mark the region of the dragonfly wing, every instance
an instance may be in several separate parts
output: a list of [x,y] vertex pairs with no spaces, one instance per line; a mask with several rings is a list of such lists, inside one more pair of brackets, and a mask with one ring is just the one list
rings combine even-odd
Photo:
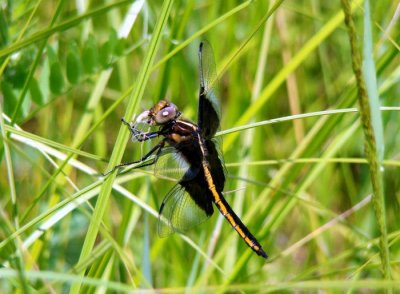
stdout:
[[206,214],[205,210],[199,207],[182,185],[177,184],[170,191],[165,198],[160,208],[158,226],[158,233],[160,237],[165,237],[174,233],[174,232],[183,233],[203,222],[210,216]]
[[218,80],[216,70],[214,55],[211,45],[206,41],[200,42],[199,51],[199,66],[200,86],[198,112],[198,125],[204,138],[208,139],[212,138],[218,129],[219,129],[221,113],[218,97],[219,93],[218,88]]
[[169,146],[164,148],[161,153],[154,167],[154,175],[157,177],[171,180],[178,181],[186,174],[189,168],[189,165],[183,157],[179,154],[175,148]]

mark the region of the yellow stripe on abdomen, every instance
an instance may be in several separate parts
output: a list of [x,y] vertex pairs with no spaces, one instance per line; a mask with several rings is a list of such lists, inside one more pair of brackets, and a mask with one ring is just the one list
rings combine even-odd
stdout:
[[206,180],[208,187],[211,192],[213,196],[215,205],[217,206],[219,210],[228,221],[231,225],[250,247],[257,251],[259,250],[259,246],[255,245],[253,240],[248,237],[240,226],[235,220],[233,216],[228,211],[227,207],[222,203],[221,198],[218,192],[215,187],[213,180],[208,167],[206,163],[203,161],[202,165],[203,165],[204,172]]

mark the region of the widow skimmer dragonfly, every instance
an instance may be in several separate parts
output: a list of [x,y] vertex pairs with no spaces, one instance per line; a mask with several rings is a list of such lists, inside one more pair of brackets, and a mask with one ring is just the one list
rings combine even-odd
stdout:
[[[166,100],[161,100],[151,108],[141,113],[133,124],[122,119],[123,123],[128,126],[133,138],[140,142],[162,137],[160,141],[146,154],[138,161],[119,164],[112,169],[109,173],[121,167],[136,164],[135,168],[147,166],[157,163],[159,157],[165,153],[172,152],[187,167],[179,181],[165,197],[161,205],[159,213],[158,231],[160,236],[165,236],[175,232],[183,232],[209,218],[213,213],[213,203],[252,250],[266,259],[267,255],[257,240],[234,212],[223,196],[224,185],[226,180],[222,156],[214,136],[220,125],[220,111],[218,99],[215,94],[216,74],[214,57],[212,49],[208,42],[204,41],[200,43],[198,56],[199,60],[200,89],[198,107],[198,119],[197,124],[180,118],[181,113],[174,104]],[[157,131],[149,132],[143,132],[137,128],[138,124],[144,124],[158,127]]]

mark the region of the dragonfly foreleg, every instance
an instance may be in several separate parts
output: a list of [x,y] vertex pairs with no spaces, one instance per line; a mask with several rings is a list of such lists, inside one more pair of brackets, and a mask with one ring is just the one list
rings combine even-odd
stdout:
[[121,118],[121,120],[128,128],[131,133],[132,137],[133,138],[138,141],[141,142],[151,139],[152,139],[159,136],[159,131],[151,132],[143,132],[137,129],[135,125],[128,122],[123,118]]

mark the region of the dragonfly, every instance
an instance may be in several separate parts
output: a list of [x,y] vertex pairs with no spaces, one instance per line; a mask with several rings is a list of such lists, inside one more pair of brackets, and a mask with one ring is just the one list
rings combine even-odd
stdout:
[[[198,52],[200,85],[198,104],[198,117],[197,124],[181,118],[181,113],[175,104],[166,100],[160,100],[151,108],[138,115],[135,121],[130,123],[122,118],[122,122],[128,127],[133,139],[140,142],[159,138],[159,142],[137,161],[122,163],[114,167],[109,173],[119,168],[132,165],[136,168],[156,164],[161,156],[168,154],[173,154],[175,159],[179,161],[184,168],[181,177],[178,182],[166,195],[160,207],[159,213],[158,232],[160,236],[167,236],[175,232],[184,233],[209,218],[214,212],[213,204],[251,249],[261,257],[269,258],[261,245],[233,210],[224,197],[223,191],[226,179],[226,173],[223,158],[218,139],[214,137],[220,127],[221,115],[220,105],[217,96],[217,77],[213,49],[207,41],[201,41]],[[155,131],[143,131],[137,126],[142,125],[159,128]]]

